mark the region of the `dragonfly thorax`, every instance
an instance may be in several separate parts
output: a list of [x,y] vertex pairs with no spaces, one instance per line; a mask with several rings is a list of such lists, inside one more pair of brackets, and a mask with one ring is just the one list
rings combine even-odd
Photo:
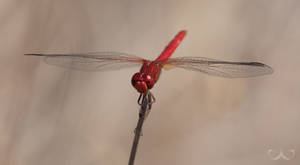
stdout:
[[145,93],[147,90],[151,89],[154,85],[154,81],[152,77],[148,74],[146,73],[142,73],[139,72],[135,73],[132,77],[132,78],[131,82],[133,86],[137,91],[141,93]]

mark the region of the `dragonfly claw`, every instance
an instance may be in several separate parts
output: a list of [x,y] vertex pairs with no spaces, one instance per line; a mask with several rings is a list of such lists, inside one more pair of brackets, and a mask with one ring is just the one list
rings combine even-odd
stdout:
[[156,100],[153,94],[149,91],[148,91],[144,93],[141,93],[137,101],[139,105],[142,105],[143,100],[146,98],[147,98],[149,102],[148,103],[148,110],[149,112],[148,112],[146,116],[149,114],[150,111],[149,111],[152,107],[152,104],[155,103]]

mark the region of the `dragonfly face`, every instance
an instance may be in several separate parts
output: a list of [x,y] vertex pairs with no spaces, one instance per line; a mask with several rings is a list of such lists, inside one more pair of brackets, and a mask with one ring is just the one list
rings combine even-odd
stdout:
[[158,62],[154,61],[149,61],[145,60],[140,70],[140,72],[135,73],[132,78],[131,82],[133,86],[138,92],[143,93],[147,92],[148,90],[152,88],[157,81],[161,72],[161,67],[162,67]]
[[131,82],[133,86],[138,92],[143,93],[144,93],[150,89],[154,86],[154,81],[153,79],[149,74],[145,73],[138,72],[134,74],[132,78]]

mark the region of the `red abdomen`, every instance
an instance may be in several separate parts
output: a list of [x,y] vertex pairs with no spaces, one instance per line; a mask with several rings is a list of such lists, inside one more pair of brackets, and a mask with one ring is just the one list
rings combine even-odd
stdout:
[[166,47],[162,53],[160,55],[155,61],[160,61],[169,59],[171,55],[172,55],[175,50],[179,45],[185,36],[187,32],[184,30],[183,30],[179,32],[174,38]]

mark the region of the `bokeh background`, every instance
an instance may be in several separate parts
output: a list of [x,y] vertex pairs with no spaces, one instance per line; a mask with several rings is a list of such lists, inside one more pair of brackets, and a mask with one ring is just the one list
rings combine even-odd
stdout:
[[[95,72],[86,72],[74,71],[47,65],[38,57],[24,57],[23,53],[71,53],[101,51],[114,51],[130,53],[153,60],[180,29],[188,29],[188,35],[173,56],[199,56],[232,61],[257,61],[265,63],[273,67],[275,73],[267,76],[244,79],[225,79],[180,69],[164,71],[152,92],[156,97],[157,101],[145,123],[136,159],[136,164],[150,165],[155,164],[161,165],[165,164],[246,165],[298,165],[300,161],[300,136],[299,132],[300,118],[300,87],[299,83],[300,45],[300,0],[232,0],[222,1],[200,0],[150,0],[0,0],[0,7],[0,129],[0,165],[104,165],[127,164],[138,115],[139,107],[136,102],[138,94],[131,86],[130,81],[132,75],[139,68],[131,68],[117,71]],[[289,159],[273,160],[281,153]]]

